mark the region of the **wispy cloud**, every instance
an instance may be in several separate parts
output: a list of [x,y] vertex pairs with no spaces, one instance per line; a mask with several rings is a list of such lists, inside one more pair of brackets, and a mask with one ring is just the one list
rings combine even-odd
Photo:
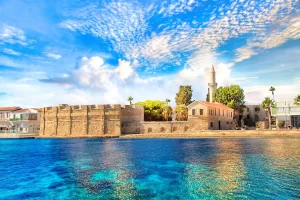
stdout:
[[62,56],[58,54],[51,53],[47,52],[44,52],[47,57],[58,60],[58,59],[62,58]]
[[0,56],[0,65],[8,67],[18,68],[22,68],[23,66],[22,64],[6,56]]
[[255,77],[245,77],[233,78],[233,80],[236,84],[240,84],[250,82],[259,78],[258,76],[253,76]]
[[[188,12],[204,5],[195,1],[184,1],[172,1],[168,3],[164,1],[160,6],[151,6],[144,9],[138,2],[113,1],[109,3],[101,4],[92,4],[74,11],[70,11],[65,15],[69,18],[59,24],[60,26],[84,34],[90,34],[112,43],[114,50],[125,56],[129,60],[138,60],[141,65],[145,64],[149,68],[161,67],[161,64],[173,62],[173,60],[181,60],[183,53],[188,59],[188,64],[192,67],[203,67],[207,68],[216,61],[215,53],[217,48],[233,37],[234,38],[247,34],[251,34],[254,38],[263,37],[269,30],[272,25],[284,16],[287,16],[296,9],[297,0],[277,0],[269,2],[263,1],[247,1],[241,0],[232,2],[228,4],[219,4],[207,14],[212,16],[208,22],[195,20],[192,23],[173,18],[164,23],[158,25],[157,31],[150,36],[147,32],[149,27],[149,21],[155,13],[170,16],[180,13]],[[281,43],[286,41],[292,37],[297,38],[296,34],[298,27],[295,20],[289,29],[287,24],[283,25],[287,30],[282,29],[278,32],[285,38]],[[238,50],[235,62],[239,62],[256,54],[256,50],[245,46]],[[274,36],[265,42],[265,44],[273,43],[279,39]],[[219,10],[219,16],[215,15],[216,10]],[[291,37],[288,34],[295,34]],[[207,63],[202,61],[207,59]]]
[[6,43],[13,44],[19,44],[24,46],[28,45],[28,41],[25,35],[24,31],[16,27],[5,24],[0,24],[0,45],[2,42],[2,44]]
[[163,1],[161,4],[159,11],[158,9],[158,14],[162,14],[164,18],[165,17],[170,17],[177,14],[184,13],[190,11],[195,7],[196,7],[201,3],[199,3],[194,0],[183,0],[179,1],[175,0],[173,0],[169,3],[166,2],[168,1]]
[[236,57],[236,62],[240,62],[246,59],[250,58],[254,55],[256,55],[265,50],[277,47],[292,39],[293,40],[300,39],[300,17],[287,17],[283,20],[279,20],[281,21],[277,22],[276,23],[281,27],[280,30],[274,30],[267,34],[262,34],[258,37],[253,38],[255,39],[250,39],[246,46],[243,47],[236,50],[237,58]]
[[5,48],[1,51],[4,53],[11,55],[19,56],[23,54],[20,52],[14,51],[13,49]]

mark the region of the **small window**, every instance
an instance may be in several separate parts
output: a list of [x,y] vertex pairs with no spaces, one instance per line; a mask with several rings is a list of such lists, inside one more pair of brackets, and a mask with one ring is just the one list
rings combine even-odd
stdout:
[[229,124],[228,120],[227,123],[228,124]]
[[247,108],[247,112],[251,111],[249,110],[251,109]]
[[164,132],[165,130],[164,126],[163,128],[162,126],[160,129],[161,132]]
[[232,122],[229,123],[232,124]]
[[200,115],[203,115],[203,109],[200,109]]
[[173,132],[176,132],[177,131],[177,127],[173,127]]
[[213,127],[213,122],[210,123],[211,127],[212,129]]
[[148,132],[152,132],[152,128],[150,126],[148,129]]
[[231,112],[231,117],[234,117],[232,115],[234,114]]
[[194,109],[192,109],[192,115],[195,115],[196,114],[196,110]]

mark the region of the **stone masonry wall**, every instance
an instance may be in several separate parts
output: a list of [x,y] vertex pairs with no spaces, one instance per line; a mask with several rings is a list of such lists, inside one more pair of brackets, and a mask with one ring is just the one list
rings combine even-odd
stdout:
[[140,122],[143,122],[144,120],[144,109],[142,106],[132,105],[123,105],[121,111],[121,130],[122,134],[136,134],[140,133]]
[[47,107],[42,109],[41,115],[40,136],[43,137],[76,137],[89,136],[114,135],[121,135],[121,106],[117,104],[118,105],[89,105],[77,106],[61,105],[57,107]]
[[[202,130],[214,129],[218,129],[220,119],[222,129],[231,129],[232,127],[231,120],[214,116],[198,116],[190,117],[188,121],[171,121],[149,122],[144,122],[144,108],[140,106],[134,106],[128,105],[122,106],[118,104],[114,105],[87,105],[77,106],[79,105],[71,106],[63,104],[57,107],[49,107],[43,108],[41,114],[40,130],[39,137],[93,137],[109,135],[134,134],[163,133],[190,133]],[[214,126],[213,128],[209,127],[211,122],[213,122]]]
[[142,122],[140,123],[141,131],[140,133],[142,134],[157,133],[182,133],[189,132],[189,122],[187,121],[160,121],[158,122]]

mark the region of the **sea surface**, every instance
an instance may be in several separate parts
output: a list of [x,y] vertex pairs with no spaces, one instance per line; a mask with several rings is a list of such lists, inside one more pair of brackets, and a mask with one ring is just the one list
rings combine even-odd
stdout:
[[283,138],[279,139],[104,139],[20,139],[0,140],[0,199],[106,199],[182,199],[186,200],[193,199],[300,199],[300,139],[292,139]]

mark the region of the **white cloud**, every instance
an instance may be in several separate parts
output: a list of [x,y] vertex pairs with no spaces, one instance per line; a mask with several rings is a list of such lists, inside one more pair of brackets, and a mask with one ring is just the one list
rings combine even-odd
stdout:
[[[180,65],[183,54],[188,58],[186,69],[190,67],[195,70],[200,62],[205,63],[209,66],[216,63],[216,49],[230,39],[245,35],[246,34],[253,35],[253,38],[260,38],[281,18],[289,15],[296,10],[296,0],[252,1],[234,1],[229,4],[220,4],[208,14],[213,16],[210,21],[204,21],[194,20],[191,24],[180,19],[174,18],[170,18],[166,23],[158,24],[156,32],[148,36],[149,26],[149,20],[156,14],[160,14],[167,17],[173,15],[190,11],[202,5],[205,11],[206,8],[204,4],[192,0],[170,1],[169,3],[164,0],[160,6],[151,6],[144,8],[137,2],[127,2],[123,1],[106,3],[100,9],[98,4],[91,4],[80,9],[67,12],[67,19],[60,24],[62,27],[85,34],[91,34],[104,40],[111,42],[114,50],[123,55],[130,61],[137,60],[141,66],[145,66],[149,69],[157,68],[167,63],[177,63]],[[237,57],[235,62],[239,62],[245,59],[249,58],[257,53],[257,50],[246,46],[237,51]],[[294,27],[287,31],[296,33],[298,26]],[[215,14],[217,7],[220,15],[216,16]],[[210,63],[201,60],[210,60]],[[228,12],[222,14],[223,10]],[[279,40],[274,38],[274,41]]]
[[[267,97],[272,97],[272,95],[270,91],[269,90],[270,86],[262,85],[256,85],[244,88],[245,96],[248,105],[249,104],[260,104],[266,96]],[[300,84],[289,84],[285,85],[273,85],[276,89],[275,94],[275,100],[278,101],[292,101],[297,94],[300,94]]]
[[143,8],[138,3],[133,1],[127,2],[121,0],[117,2],[115,1],[111,1],[108,3],[104,3],[100,9],[97,4],[92,4],[74,11],[74,10],[65,13],[73,19],[68,19],[60,23],[61,27],[80,32],[83,34],[90,34],[112,43],[114,50],[123,54],[128,58],[132,59],[131,55],[134,48],[139,45],[144,38],[144,33],[147,27],[146,17]]
[[253,81],[259,78],[258,76],[253,76],[255,77],[244,77],[234,78],[232,79],[236,84],[240,84],[247,83],[251,81]]
[[115,70],[116,74],[117,73],[121,80],[123,80],[123,81],[127,79],[131,76],[133,75],[134,71],[132,67],[130,66],[130,62],[125,61],[123,60],[119,60],[119,62],[118,66]]
[[47,57],[58,60],[58,59],[62,58],[62,56],[58,54],[51,53],[47,52],[44,52]]
[[5,24],[0,24],[0,45],[1,43],[4,44],[6,43],[11,44],[19,44],[24,46],[28,45],[28,42],[23,30],[20,29],[16,27]]
[[292,39],[297,40],[295,39],[300,39],[300,17],[296,17],[292,18],[286,17],[288,18],[278,22],[276,22],[280,25],[285,27],[284,28],[279,30],[275,30],[268,34],[263,34],[259,37],[257,38],[251,39],[245,47],[240,48],[236,50],[237,57],[235,61],[240,62],[246,59],[248,59],[262,51],[268,49],[274,48],[279,46]]
[[197,3],[193,0],[179,0],[181,1],[175,0],[173,0],[169,3],[168,3],[165,1],[162,2],[160,10],[159,9],[158,14],[162,14],[165,17],[170,17],[174,15],[187,12],[192,10],[200,4],[198,3]]
[[12,50],[14,49],[5,48],[1,51],[7,54],[12,55],[18,56],[22,55],[22,53]]
[[21,63],[14,60],[8,57],[4,56],[0,56],[0,65],[8,67],[12,67],[19,68],[23,67],[23,65]]
[[252,49],[248,47],[243,47],[236,50],[236,57],[235,62],[240,62],[242,61],[250,58],[254,55],[258,54],[257,52]]
[[92,88],[96,87],[97,88],[101,88],[109,90],[110,88],[114,87],[114,85],[110,78],[112,74],[112,70],[105,68],[103,59],[97,56],[89,58],[85,57],[84,56],[81,60],[77,69],[73,71],[72,76],[74,76],[76,82],[78,81],[79,84],[83,86],[91,87]]

